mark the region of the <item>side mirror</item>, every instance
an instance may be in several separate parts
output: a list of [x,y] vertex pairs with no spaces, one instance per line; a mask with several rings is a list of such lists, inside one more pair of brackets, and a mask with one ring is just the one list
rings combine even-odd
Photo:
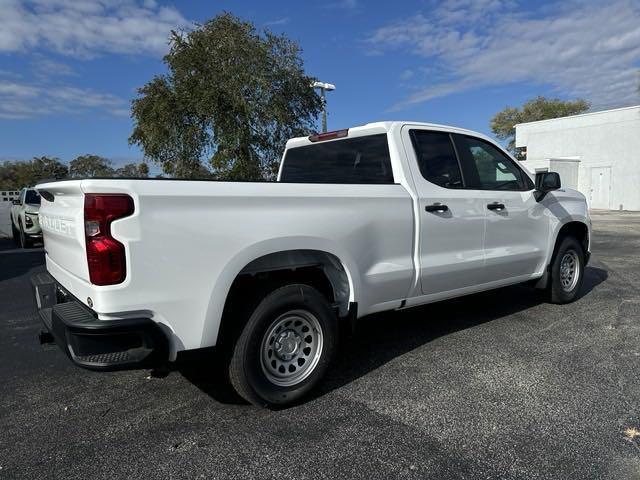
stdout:
[[551,191],[556,190],[561,188],[561,182],[559,174],[556,172],[538,172],[535,178],[536,200],[538,201],[542,200],[547,193]]
[[544,193],[561,188],[561,182],[559,174],[556,172],[540,172],[536,174],[535,185],[537,190]]
[[19,199],[15,199],[12,201],[13,205],[20,205],[20,201]]

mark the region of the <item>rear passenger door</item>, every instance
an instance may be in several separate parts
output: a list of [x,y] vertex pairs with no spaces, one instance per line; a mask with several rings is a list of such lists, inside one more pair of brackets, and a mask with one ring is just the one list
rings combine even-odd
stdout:
[[422,293],[426,295],[434,295],[473,286],[483,282],[484,272],[483,240],[485,220],[485,202],[465,190],[462,172],[456,154],[452,136],[449,132],[408,125],[402,129],[402,138],[419,199],[418,236],[419,267]]
[[485,282],[502,282],[509,283],[510,279],[529,276],[541,270],[544,266],[548,236],[549,223],[543,206],[538,203],[533,196],[534,184],[518,164],[493,144],[483,139],[466,135],[452,134],[462,168],[467,195],[479,199],[486,216],[486,225],[484,243],[485,267],[483,275]]

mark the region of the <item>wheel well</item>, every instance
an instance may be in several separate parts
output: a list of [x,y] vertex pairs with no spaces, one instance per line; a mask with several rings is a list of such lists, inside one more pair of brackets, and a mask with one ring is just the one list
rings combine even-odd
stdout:
[[584,223],[576,221],[572,221],[562,226],[558,234],[556,242],[556,248],[558,244],[558,240],[567,236],[571,236],[577,239],[583,248],[583,252],[587,252],[589,247],[589,241],[588,228]]
[[295,283],[307,284],[317,289],[336,310],[339,316],[347,316],[349,312],[350,286],[347,273],[338,258],[326,252],[311,250],[295,250],[272,253],[254,260],[244,267],[235,278],[231,286],[225,303],[219,337],[223,343],[230,335],[230,331],[237,334],[242,322],[229,322],[228,319],[241,311],[245,314],[270,292],[284,285]]

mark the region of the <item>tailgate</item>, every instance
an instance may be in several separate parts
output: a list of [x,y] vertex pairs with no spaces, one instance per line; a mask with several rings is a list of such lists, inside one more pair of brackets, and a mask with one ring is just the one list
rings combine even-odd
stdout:
[[86,258],[84,230],[84,197],[81,187],[81,180],[71,180],[59,182],[41,184],[36,187],[42,196],[39,218],[44,240],[44,246],[48,259],[69,273],[86,281],[90,280]]

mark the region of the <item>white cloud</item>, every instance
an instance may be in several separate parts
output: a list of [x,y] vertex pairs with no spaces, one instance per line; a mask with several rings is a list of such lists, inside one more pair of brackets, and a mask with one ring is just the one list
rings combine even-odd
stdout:
[[411,80],[414,77],[415,73],[412,69],[406,69],[400,73],[400,80],[405,81]]
[[154,0],[139,1],[135,0],[0,0],[0,52],[22,52],[37,48],[50,50],[65,55],[88,58],[106,53],[162,55],[167,49],[169,32],[173,29],[188,29],[192,25],[174,7],[159,6]]
[[0,81],[0,98],[6,96],[10,96],[16,98],[22,98],[35,97],[38,93],[38,89],[34,87],[26,85],[22,85],[17,83],[11,82],[6,82]]
[[31,70],[34,77],[42,81],[45,81],[53,77],[64,77],[75,76],[77,75],[74,69],[68,64],[55,61],[41,55],[34,55],[31,66]]
[[354,11],[359,8],[359,0],[339,0],[337,1],[323,4],[325,8],[334,8]]
[[434,3],[429,14],[421,14],[382,27],[368,37],[367,46],[375,53],[406,49],[429,64],[439,74],[417,86],[395,109],[401,108],[476,87],[503,85],[517,82],[550,86],[563,95],[584,97],[593,102],[594,107],[620,106],[640,101],[637,90],[640,61],[640,4],[629,0],[591,1],[569,1],[527,12],[518,9],[515,2],[502,0],[446,0]]
[[358,7],[359,5],[358,0],[343,0],[338,3],[342,8],[350,9],[354,9]]
[[290,22],[290,18],[288,17],[285,17],[281,18],[265,22],[264,25],[267,26],[280,26],[288,24]]
[[108,93],[102,93],[91,89],[68,86],[43,86],[22,84],[0,80],[0,119],[23,119],[58,114],[74,114],[90,112],[104,112],[117,116],[125,116],[129,115],[128,103],[119,97]]

